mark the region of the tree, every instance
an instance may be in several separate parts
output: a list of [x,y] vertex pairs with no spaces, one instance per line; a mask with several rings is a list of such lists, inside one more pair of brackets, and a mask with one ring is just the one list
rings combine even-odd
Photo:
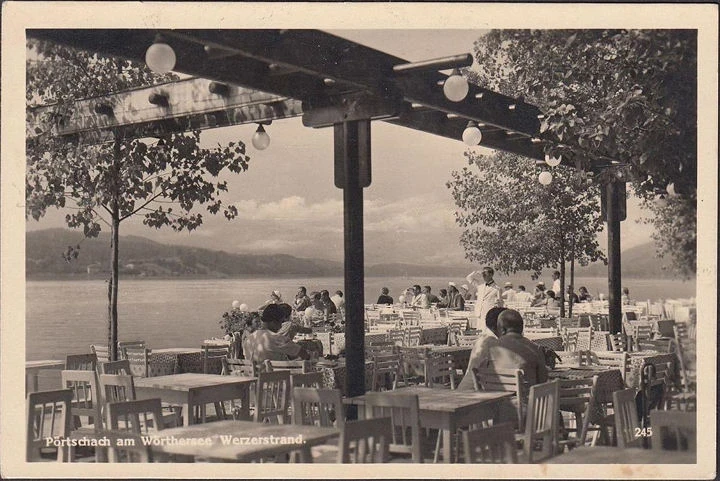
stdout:
[[[203,222],[200,206],[212,215],[221,211],[230,220],[238,213],[234,205],[223,205],[221,197],[228,190],[226,181],[219,181],[218,177],[222,172],[240,173],[248,168],[248,160],[243,143],[231,143],[211,149],[199,147],[200,132],[167,134],[161,139],[137,139],[116,130],[106,143],[89,143],[45,135],[27,136],[26,193],[26,215],[38,221],[50,207],[71,209],[64,219],[70,228],[82,228],[85,237],[96,237],[105,224],[111,231],[110,260],[111,274],[108,290],[108,341],[113,360],[117,358],[117,324],[119,232],[121,222],[135,216],[141,216],[145,225],[156,228],[168,226],[176,231],[197,229]],[[45,42],[30,40],[27,70],[27,100],[29,109],[38,104],[54,104],[53,115],[66,115],[74,100],[103,95],[111,92],[172,80],[173,76],[156,76],[144,65],[72,49]],[[65,255],[68,261],[78,255],[79,244],[69,248]]]
[[[566,261],[574,260],[583,265],[604,258],[597,241],[597,233],[603,229],[598,198],[598,186],[574,169],[562,166],[551,169],[538,167],[533,159],[502,152],[486,157],[470,150],[466,154],[470,167],[452,173],[452,180],[447,184],[459,209],[456,213],[456,222],[464,228],[460,241],[469,260],[491,264],[499,271],[508,274],[521,270],[532,270],[534,278],[539,276],[543,268],[560,266],[562,288],[564,291],[564,266]],[[550,185],[544,186],[537,181],[541,170],[551,170],[554,178]],[[560,312],[564,317],[564,304]]]
[[[475,42],[476,69],[466,73],[475,83],[536,104],[545,114],[541,127],[542,137],[554,145],[549,153],[560,154],[577,167],[587,171],[603,171],[598,180],[604,182],[603,176],[624,175],[631,182],[635,192],[652,211],[659,254],[672,256],[674,265],[687,275],[696,271],[696,206],[697,142],[696,119],[697,93],[697,32],[693,30],[494,30]],[[664,206],[656,206],[653,199],[671,183],[681,198]],[[618,161],[625,166],[619,174],[610,160]],[[667,236],[668,230],[676,234]]]

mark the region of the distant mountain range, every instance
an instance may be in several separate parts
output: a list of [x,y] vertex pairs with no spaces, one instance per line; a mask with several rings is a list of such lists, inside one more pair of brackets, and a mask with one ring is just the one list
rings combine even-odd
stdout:
[[[340,262],[321,259],[300,258],[285,254],[263,255],[235,254],[221,251],[184,246],[161,244],[140,236],[120,236],[120,275],[136,277],[207,277],[216,278],[281,276],[304,277],[319,277],[342,276],[344,265]],[[28,278],[106,276],[109,268],[109,234],[103,232],[97,239],[87,239],[81,242],[79,256],[70,262],[65,261],[62,254],[67,247],[77,245],[82,239],[82,233],[65,229],[47,229],[26,233],[26,273]],[[653,244],[649,243],[622,251],[622,273],[625,278],[656,278],[671,277],[672,273],[664,267],[662,260],[655,257]],[[401,276],[414,277],[462,277],[466,275],[470,266],[435,266],[399,263],[386,263],[366,266],[366,276],[389,277]],[[600,262],[586,267],[576,266],[576,276],[598,277],[607,275],[607,267]]]

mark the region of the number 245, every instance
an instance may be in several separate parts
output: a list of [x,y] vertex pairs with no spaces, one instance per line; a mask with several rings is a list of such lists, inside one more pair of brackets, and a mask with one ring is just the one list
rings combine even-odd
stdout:
[[642,428],[636,427],[634,433],[635,437],[651,437],[652,435],[652,427]]

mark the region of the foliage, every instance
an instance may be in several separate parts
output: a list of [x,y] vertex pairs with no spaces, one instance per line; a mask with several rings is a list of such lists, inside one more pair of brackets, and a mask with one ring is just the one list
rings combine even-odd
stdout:
[[[159,140],[124,138],[121,132],[113,131],[105,143],[90,143],[44,134],[26,137],[26,215],[38,221],[50,207],[70,209],[65,218],[68,227],[82,229],[86,238],[97,237],[105,223],[111,230],[110,277],[108,310],[109,328],[108,340],[112,357],[116,357],[119,227],[121,222],[134,216],[141,216],[145,225],[156,228],[168,226],[177,231],[195,229],[203,223],[202,205],[209,214],[217,214],[222,209],[226,218],[233,219],[238,212],[233,205],[223,205],[221,197],[228,190],[227,182],[217,180],[222,172],[240,173],[248,168],[248,160],[243,143],[232,143],[210,149],[200,147],[200,132],[170,134]],[[54,106],[49,115],[62,118],[71,113],[75,100],[172,80],[174,75],[154,75],[147,66],[36,40],[28,39],[26,100],[29,109],[38,104]],[[70,247],[63,253],[67,261],[77,256],[79,245]],[[28,125],[27,132],[35,131],[34,125]]]
[[551,169],[554,179],[550,186],[542,186],[537,179],[542,169],[536,166],[534,160],[504,152],[498,152],[491,156],[483,156],[471,151],[465,153],[470,166],[451,173],[453,179],[447,184],[459,209],[456,213],[456,222],[465,229],[460,238],[468,260],[491,264],[499,271],[508,274],[521,270],[530,270],[538,277],[544,267],[556,267],[561,260],[569,260],[574,245],[575,260],[583,265],[605,258],[597,242],[597,233],[603,228],[599,217],[598,188],[573,169],[561,166]]
[[[551,149],[582,169],[597,170],[611,159],[628,165],[625,171],[636,193],[648,201],[672,182],[683,197],[682,207],[653,209],[656,238],[660,252],[673,256],[675,266],[694,269],[695,261],[685,265],[686,260],[695,257],[697,145],[696,113],[697,99],[697,31],[691,30],[495,30],[480,38],[475,44],[476,70],[467,73],[475,83],[527,101],[540,107],[546,115],[541,124],[542,137],[556,145]],[[671,237],[663,234],[668,228],[679,235]]]
[[223,313],[221,320],[219,321],[220,327],[226,335],[232,335],[236,332],[243,332],[253,319],[259,317],[258,312],[245,312],[238,309],[232,309],[231,311]]

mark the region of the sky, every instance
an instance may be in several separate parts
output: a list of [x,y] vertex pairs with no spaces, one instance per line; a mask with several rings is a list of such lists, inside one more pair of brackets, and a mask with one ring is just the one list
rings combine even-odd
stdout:
[[[202,131],[201,142],[207,147],[241,139],[247,144],[250,163],[249,171],[228,178],[229,194],[224,198],[238,207],[239,215],[234,221],[228,221],[222,216],[206,215],[204,224],[193,233],[148,229],[138,219],[121,224],[121,235],[139,235],[161,242],[252,254],[285,253],[301,257],[323,258],[340,261],[343,257],[342,191],[333,185],[333,136],[331,128],[317,129],[303,127],[300,117],[272,122],[266,129],[271,138],[269,149],[256,151],[250,141],[255,129],[255,124],[227,127]],[[377,121],[372,123],[372,185],[364,190],[365,265],[394,262],[424,264],[462,265],[467,263],[458,241],[461,231],[454,221],[455,206],[446,183],[451,177],[451,172],[467,165],[464,154],[468,148],[461,142]],[[332,33],[411,61],[424,60],[473,51],[473,42],[485,32],[481,30],[331,30]],[[622,224],[621,235],[623,250],[649,241],[651,230],[646,226],[641,228],[633,221],[642,215],[636,202],[629,200],[628,205],[628,220]],[[64,212],[52,212],[39,222],[28,220],[28,230],[63,226]],[[600,245],[604,248],[607,243],[605,235],[600,236]],[[473,147],[485,153],[493,152],[482,147]]]

